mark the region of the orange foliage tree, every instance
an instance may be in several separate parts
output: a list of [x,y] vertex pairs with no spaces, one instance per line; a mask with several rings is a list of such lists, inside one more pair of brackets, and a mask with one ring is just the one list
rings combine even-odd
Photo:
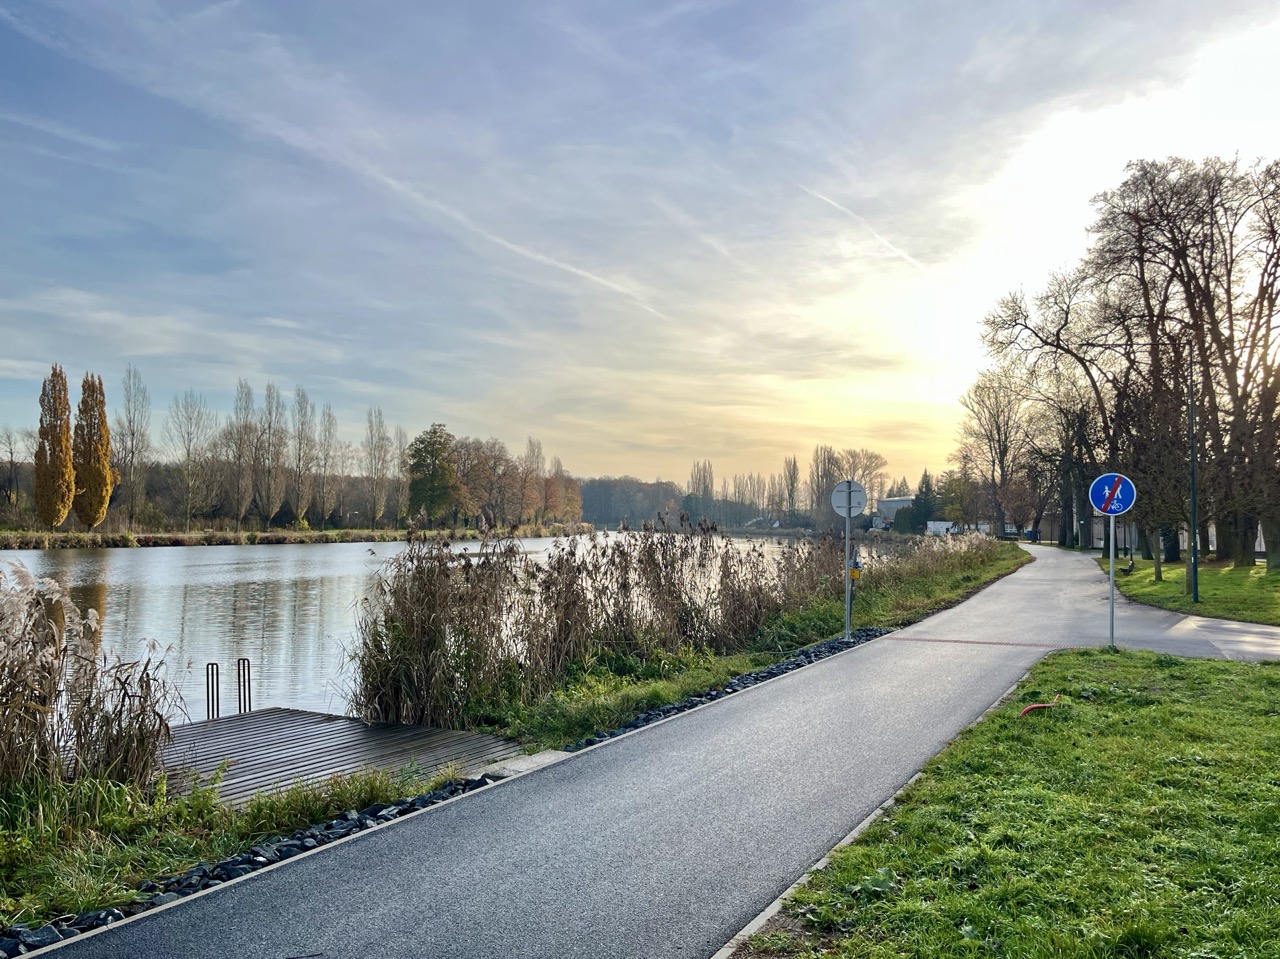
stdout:
[[65,374],[59,365],[55,364],[42,386],[40,401],[39,439],[34,459],[34,504],[36,513],[41,522],[55,528],[64,521],[71,506],[75,490],[69,400]]
[[83,380],[80,400],[77,411],[72,447],[72,463],[75,481],[75,492],[72,504],[77,517],[87,527],[91,529],[101,523],[106,514],[111,493],[115,485],[115,477],[110,460],[110,435],[102,377],[86,373]]

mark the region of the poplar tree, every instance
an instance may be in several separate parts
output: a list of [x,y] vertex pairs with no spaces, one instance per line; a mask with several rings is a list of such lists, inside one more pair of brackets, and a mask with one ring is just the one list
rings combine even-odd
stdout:
[[34,504],[37,517],[48,526],[56,527],[64,521],[71,506],[75,490],[75,479],[72,462],[70,408],[65,374],[59,365],[53,364],[50,376],[44,380],[41,391],[38,442],[34,458]]
[[75,491],[72,505],[78,519],[90,530],[105,519],[111,493],[115,485],[115,476],[111,464],[110,433],[102,378],[86,372],[82,384],[82,390],[77,412],[71,452]]

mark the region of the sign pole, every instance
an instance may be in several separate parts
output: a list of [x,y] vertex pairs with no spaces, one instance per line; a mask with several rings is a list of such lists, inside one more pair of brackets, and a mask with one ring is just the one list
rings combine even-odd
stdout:
[[845,628],[844,637],[846,641],[851,639],[851,612],[853,592],[853,582],[850,572],[851,534],[853,494],[852,482],[850,482],[846,490],[845,531],[845,554],[844,575],[846,588],[845,605]]
[[1115,631],[1114,627],[1115,613],[1115,599],[1116,533],[1116,523],[1115,514],[1110,514],[1110,614],[1109,651],[1115,652]]

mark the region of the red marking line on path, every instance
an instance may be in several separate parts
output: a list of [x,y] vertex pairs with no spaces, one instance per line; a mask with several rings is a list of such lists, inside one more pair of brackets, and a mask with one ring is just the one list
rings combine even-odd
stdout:
[[952,639],[945,639],[909,636],[894,636],[890,635],[883,638],[893,641],[972,645],[1018,647],[1048,649],[1085,648],[1072,644],[1065,643],[1057,644],[1027,643],[1021,642],[987,641]]
[[1121,485],[1122,479],[1121,475],[1117,477],[1106,498],[1102,507],[1101,512],[1106,514]]

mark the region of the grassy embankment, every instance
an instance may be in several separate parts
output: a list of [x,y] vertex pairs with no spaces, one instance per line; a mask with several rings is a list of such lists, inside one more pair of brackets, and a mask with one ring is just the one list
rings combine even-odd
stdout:
[[[1253,959],[1280,954],[1280,781],[1274,767],[1280,744],[1280,665],[1181,660],[1164,654],[1069,651],[1046,658],[1001,709],[968,731],[931,763],[888,813],[845,848],[737,955],[760,957],[920,957],[926,959],[1014,956],[1025,959],[1132,959],[1162,957]],[[1059,695],[1059,706],[1018,717],[1021,708]]]
[[218,803],[215,785],[204,784],[187,796],[170,796],[164,783],[147,788],[95,779],[75,783],[25,782],[0,788],[0,930],[19,921],[34,927],[62,917],[145,899],[134,887],[144,879],[180,873],[199,862],[216,862],[241,852],[263,839],[329,820],[343,812],[431,791],[453,779],[453,770],[427,770],[409,767],[394,773],[372,770],[334,778],[324,783],[255,797],[248,805],[236,811]]
[[[0,549],[119,548],[230,545],[260,545],[403,541],[407,535],[405,530],[369,530],[347,529],[331,530],[273,529],[266,531],[235,531],[215,530],[195,532],[129,533],[111,533],[68,531],[16,531],[0,532]],[[557,524],[549,526],[520,526],[514,535],[523,538],[575,535],[592,532],[592,527],[584,524],[568,525]],[[483,534],[473,529],[416,531],[415,535],[453,540],[479,540]]]
[[[1136,559],[1134,571],[1126,576],[1118,571],[1128,562],[1117,559],[1116,589],[1134,601],[1179,612],[1263,624],[1280,625],[1280,574],[1268,574],[1265,565],[1237,569],[1226,563],[1199,564],[1199,603],[1194,603],[1185,591],[1185,563],[1162,563],[1162,582],[1155,582],[1153,562]],[[1100,564],[1105,573],[1109,568],[1109,559],[1101,559]]]
[[[68,782],[38,770],[13,770],[0,784],[0,926],[20,921],[35,925],[61,916],[142,898],[132,888],[143,879],[180,872],[197,862],[226,858],[269,836],[328,819],[342,811],[431,790],[440,772],[409,769],[397,774],[372,772],[258,799],[240,812],[217,805],[215,791],[205,786],[186,798],[174,796],[165,786],[147,787],[141,777],[119,784],[94,775]],[[768,665],[787,652],[837,633],[843,628],[843,601],[824,595],[803,606],[774,615],[740,652],[723,653],[681,645],[670,653],[654,648],[645,655],[596,652],[567,668],[562,682],[540,696],[499,706],[485,699],[471,722],[520,738],[532,748],[563,745],[597,730],[623,724],[646,709],[702,692],[746,671]],[[971,550],[911,551],[868,572],[855,607],[855,625],[901,625],[958,600],[1030,559],[1013,546],[975,541]],[[45,715],[37,710],[26,718],[34,721]]]

